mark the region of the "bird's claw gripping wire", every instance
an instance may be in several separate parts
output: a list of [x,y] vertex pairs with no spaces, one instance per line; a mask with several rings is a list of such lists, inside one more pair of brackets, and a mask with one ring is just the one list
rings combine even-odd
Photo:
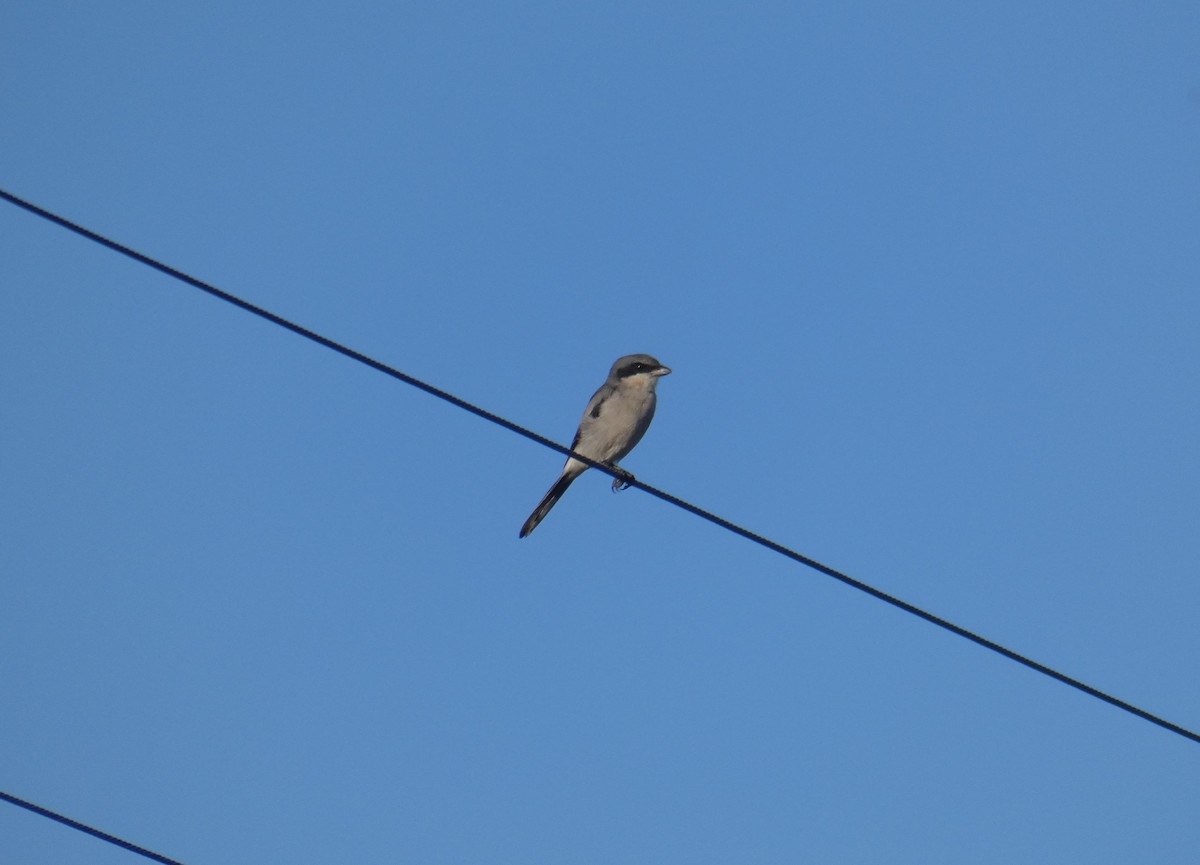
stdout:
[[631,483],[635,481],[634,475],[614,465],[608,466],[619,475],[612,480],[612,490],[614,493],[622,491],[629,488]]

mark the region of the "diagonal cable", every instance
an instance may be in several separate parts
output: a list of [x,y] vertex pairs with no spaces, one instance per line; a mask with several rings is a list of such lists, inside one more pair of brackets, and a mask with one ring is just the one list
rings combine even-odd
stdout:
[[164,856],[72,819],[2,791],[0,791],[0,799],[50,819],[157,862],[167,865],[184,865],[177,860]]
[[540,444],[581,461],[709,522],[808,567],[1026,667],[1199,744],[1200,735],[1183,727],[1100,690],[854,578],[666,492],[637,480],[475,405],[215,287],[0,189],[0,198],[84,237],[350,358]]

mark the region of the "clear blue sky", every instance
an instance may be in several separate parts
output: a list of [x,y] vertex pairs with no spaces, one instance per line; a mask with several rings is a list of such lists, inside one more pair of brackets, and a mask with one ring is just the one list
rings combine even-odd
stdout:
[[[0,33],[0,186],[551,437],[569,443],[584,404],[618,354],[647,351],[671,366],[651,432],[624,464],[642,478],[1190,729],[1200,728],[1200,399],[1200,4],[1180,3],[233,3],[9,4]],[[585,475],[528,541],[516,531],[561,468],[560,456],[271,326],[5,204],[0,207],[0,658],[0,788],[194,865],[259,862],[354,863],[1193,863],[1200,845],[1200,748],[727,534],[636,490],[612,496],[606,477]],[[11,806],[0,805],[0,859],[24,865],[127,864],[138,858]]]

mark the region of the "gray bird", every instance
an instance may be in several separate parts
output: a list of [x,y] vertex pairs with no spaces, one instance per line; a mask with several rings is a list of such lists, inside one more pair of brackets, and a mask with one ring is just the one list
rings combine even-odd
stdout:
[[[604,464],[614,464],[628,454],[639,442],[650,425],[656,406],[656,386],[660,377],[672,371],[648,354],[632,354],[620,358],[612,365],[607,380],[590,399],[570,449]],[[562,496],[574,480],[588,468],[586,464],[570,456],[560,476],[521,528],[519,537],[524,538],[532,532]],[[614,491],[628,487],[628,479],[617,478],[612,482]]]

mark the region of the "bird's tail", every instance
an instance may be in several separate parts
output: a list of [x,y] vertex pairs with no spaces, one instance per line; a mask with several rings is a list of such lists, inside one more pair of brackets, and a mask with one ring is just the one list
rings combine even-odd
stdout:
[[520,530],[519,537],[524,538],[532,532],[554,506],[579,474],[564,471],[526,521]]

